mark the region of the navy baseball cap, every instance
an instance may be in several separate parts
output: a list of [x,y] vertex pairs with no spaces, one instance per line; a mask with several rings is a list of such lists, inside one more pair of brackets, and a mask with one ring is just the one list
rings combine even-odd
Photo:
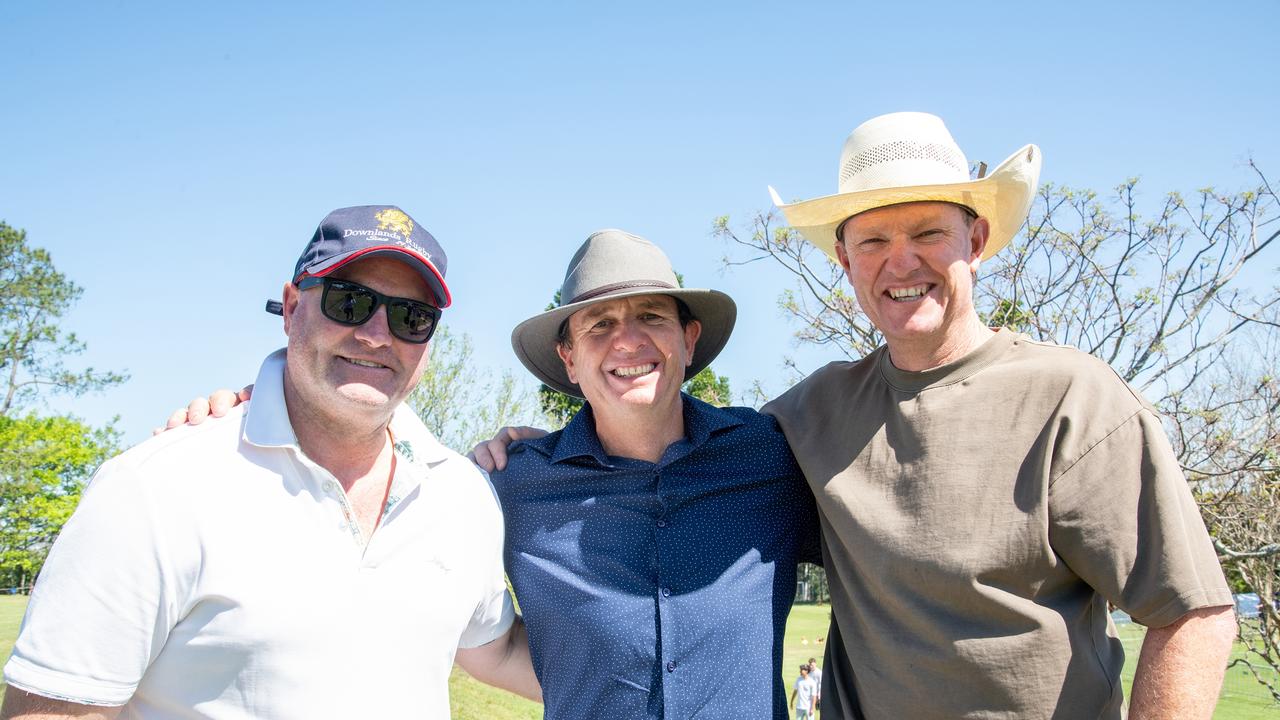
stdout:
[[[418,270],[435,296],[437,307],[442,309],[451,305],[451,296],[444,279],[447,266],[447,256],[435,238],[398,207],[389,205],[370,205],[341,208],[330,212],[322,221],[297,262],[292,280],[294,284],[309,276],[324,277],[352,261],[372,256],[393,256]],[[268,311],[281,315],[277,302],[268,302]]]

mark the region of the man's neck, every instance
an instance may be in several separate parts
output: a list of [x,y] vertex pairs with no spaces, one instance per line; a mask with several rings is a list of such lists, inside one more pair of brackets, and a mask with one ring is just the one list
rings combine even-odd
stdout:
[[389,418],[381,421],[352,416],[338,417],[327,408],[317,407],[303,400],[293,389],[286,378],[285,389],[286,409],[299,447],[306,456],[333,474],[347,492],[360,480],[384,482],[389,480],[391,444],[388,428]]
[[920,372],[936,368],[960,360],[981,346],[994,335],[995,331],[984,325],[975,314],[967,321],[944,337],[941,343],[932,340],[919,343],[888,341],[888,347],[891,361],[896,368],[910,372]]
[[674,403],[664,408],[650,407],[639,407],[630,412],[599,412],[593,406],[593,414],[596,432],[606,453],[611,456],[630,458],[655,463],[660,460],[667,447],[684,437],[683,400],[677,395]]

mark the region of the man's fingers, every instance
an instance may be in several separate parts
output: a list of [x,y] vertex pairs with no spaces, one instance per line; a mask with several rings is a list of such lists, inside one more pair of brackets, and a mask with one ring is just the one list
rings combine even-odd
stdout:
[[166,422],[164,429],[167,430],[180,426],[186,423],[188,410],[185,406],[176,410],[171,414]]
[[254,387],[254,384],[249,384],[236,393],[237,397],[241,403],[247,401],[251,398]]
[[478,443],[467,456],[471,461],[487,472],[491,472],[495,470],[496,466],[493,458],[487,448],[487,441]]
[[507,446],[518,440],[534,439],[546,435],[547,431],[526,426],[507,426],[500,429],[491,440],[480,442],[466,455],[474,463],[479,466],[487,472],[506,469],[508,459]]
[[493,464],[497,470],[504,470],[507,464],[507,446],[511,441],[508,439],[498,439],[496,438],[485,443],[487,452],[491,456]]
[[547,435],[549,432],[543,429],[526,426],[509,426],[501,429],[495,439],[504,436],[507,438],[506,444],[519,440],[535,439]]
[[201,397],[192,400],[187,407],[186,412],[186,423],[193,425],[197,425],[203,422],[207,418],[210,413],[210,403],[208,399]]
[[207,404],[209,412],[216,418],[225,416],[233,407],[242,401],[237,393],[228,389],[217,389],[210,396]]

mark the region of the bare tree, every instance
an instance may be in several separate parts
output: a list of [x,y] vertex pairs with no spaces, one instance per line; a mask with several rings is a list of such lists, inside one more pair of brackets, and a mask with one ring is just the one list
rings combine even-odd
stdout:
[[[1205,187],[1190,200],[1174,192],[1153,203],[1156,211],[1144,218],[1138,180],[1128,180],[1107,196],[1051,185],[1041,187],[1026,226],[1013,243],[982,266],[976,290],[978,310],[989,324],[1022,331],[1036,338],[1076,346],[1105,360],[1164,414],[1173,443],[1229,578],[1237,588],[1256,592],[1262,598],[1260,619],[1241,624],[1248,655],[1243,661],[1280,701],[1272,673],[1280,670],[1280,623],[1274,603],[1280,580],[1280,386],[1275,375],[1280,364],[1280,292],[1274,280],[1280,256],[1280,201],[1264,174],[1254,166],[1257,185],[1248,191],[1224,194]],[[799,343],[825,346],[848,358],[862,357],[883,340],[860,310],[839,268],[771,212],[758,214],[739,232],[725,216],[716,220],[712,231],[732,248],[728,266],[767,260],[781,266],[794,280],[778,302],[796,323]]]
[[489,438],[497,428],[506,425],[522,425],[536,423],[541,415],[531,391],[508,372],[499,374],[474,364],[472,343],[468,335],[455,336],[443,325],[433,337],[430,348],[430,358],[422,379],[406,401],[443,444],[459,452],[468,452],[480,440]]

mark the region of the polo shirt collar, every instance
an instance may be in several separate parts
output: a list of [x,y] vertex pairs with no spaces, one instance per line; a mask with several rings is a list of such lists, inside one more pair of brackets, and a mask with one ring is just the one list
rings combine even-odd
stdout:
[[263,447],[297,447],[297,440],[290,423],[284,398],[283,383],[286,350],[282,348],[269,355],[263,362],[254,383],[253,395],[246,412],[246,419],[243,434],[244,440],[253,445]]
[[[571,420],[560,433],[555,433],[532,440],[522,441],[527,445],[550,458],[551,464],[577,458],[592,458],[600,465],[607,466],[611,464],[596,431],[591,405],[587,403]],[[681,393],[686,438],[691,450],[702,445],[716,433],[744,423],[731,413]]]

